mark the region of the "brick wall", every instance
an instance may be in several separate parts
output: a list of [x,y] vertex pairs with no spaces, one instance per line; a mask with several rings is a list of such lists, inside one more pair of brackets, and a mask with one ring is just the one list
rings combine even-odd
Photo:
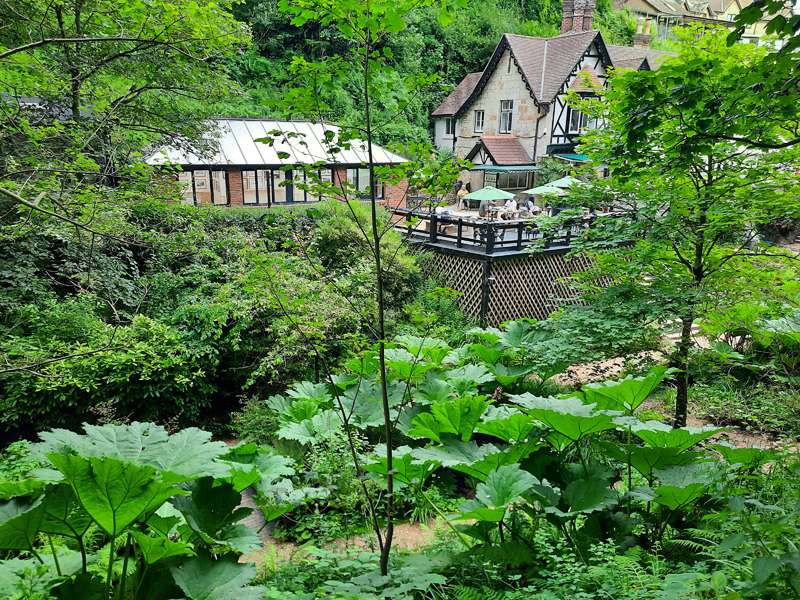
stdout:
[[384,199],[387,205],[393,207],[398,207],[407,208],[408,189],[409,185],[405,178],[395,185],[386,185],[384,191]]
[[242,173],[241,169],[234,169],[228,169],[229,199],[229,205],[239,207],[244,205],[243,198],[243,190]]

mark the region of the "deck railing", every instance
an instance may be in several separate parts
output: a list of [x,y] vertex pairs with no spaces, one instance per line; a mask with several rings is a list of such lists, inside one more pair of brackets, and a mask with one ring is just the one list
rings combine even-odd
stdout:
[[456,248],[488,255],[505,252],[518,252],[535,245],[541,251],[569,249],[576,238],[582,237],[598,215],[591,214],[575,218],[565,223],[558,231],[545,233],[537,227],[535,218],[508,220],[492,220],[452,215],[438,215],[422,209],[393,208],[395,215],[404,215],[404,220],[396,223],[395,227],[407,234],[409,240],[431,244],[454,246]]

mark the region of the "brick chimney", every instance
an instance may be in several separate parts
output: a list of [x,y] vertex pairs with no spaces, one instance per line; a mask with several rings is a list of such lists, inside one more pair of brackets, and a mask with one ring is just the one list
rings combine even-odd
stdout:
[[561,34],[566,33],[572,30],[573,22],[575,0],[563,0],[562,7],[562,17]]
[[561,33],[588,31],[593,28],[593,20],[596,4],[596,0],[563,0],[562,5],[562,18]]
[[593,29],[593,20],[596,4],[596,0],[586,0],[585,2],[583,20],[583,31],[589,31]]
[[650,34],[652,17],[647,17],[646,22],[643,17],[639,17],[637,25],[637,31],[633,38],[633,47],[637,48],[648,49],[650,48],[652,40],[652,35]]

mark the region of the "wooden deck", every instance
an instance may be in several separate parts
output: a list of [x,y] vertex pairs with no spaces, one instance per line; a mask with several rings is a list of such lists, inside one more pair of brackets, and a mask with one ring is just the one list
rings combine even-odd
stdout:
[[453,215],[437,215],[423,209],[392,208],[396,218],[395,229],[403,233],[408,242],[421,244],[439,251],[504,258],[534,254],[544,255],[569,252],[575,239],[582,236],[598,215],[588,215],[574,219],[557,232],[546,234],[536,226],[537,217],[512,220],[491,220]]

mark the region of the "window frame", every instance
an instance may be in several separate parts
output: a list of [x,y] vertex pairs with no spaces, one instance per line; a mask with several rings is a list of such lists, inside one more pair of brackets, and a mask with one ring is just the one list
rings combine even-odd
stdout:
[[455,118],[445,118],[445,136],[453,136],[455,132]]
[[[348,168],[346,171],[346,180],[357,188],[356,189],[355,195],[357,199],[369,199],[370,197],[368,187],[365,187],[362,191],[360,183],[360,172],[365,170],[368,178],[369,169],[360,168]],[[375,199],[383,199],[384,195],[384,187],[379,178],[377,178],[373,183],[375,190]]]
[[485,114],[485,110],[477,110],[473,113],[475,114],[474,123],[474,133],[484,133]]
[[513,125],[513,100],[500,100],[500,120],[498,132],[501,134],[511,134]]

